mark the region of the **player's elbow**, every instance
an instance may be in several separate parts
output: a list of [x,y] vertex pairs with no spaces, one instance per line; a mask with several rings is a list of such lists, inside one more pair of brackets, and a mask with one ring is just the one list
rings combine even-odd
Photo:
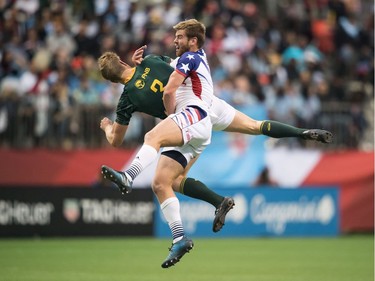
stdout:
[[163,101],[164,105],[171,103],[175,103],[175,91],[167,89],[166,88],[163,94]]
[[170,89],[169,88],[165,88],[163,94],[163,99],[173,97],[174,92]]

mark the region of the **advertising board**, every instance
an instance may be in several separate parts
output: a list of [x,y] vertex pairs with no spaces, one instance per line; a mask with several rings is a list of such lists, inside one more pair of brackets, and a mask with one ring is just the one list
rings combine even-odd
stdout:
[[[215,208],[208,203],[179,195],[181,210],[181,214],[186,234],[195,237],[223,237],[268,236],[333,236],[339,234],[338,190],[334,188],[315,188],[293,189],[261,188],[254,189],[244,188],[232,188],[228,189],[220,189],[220,194],[233,197],[235,201],[235,207],[227,214],[225,225],[219,233],[212,233],[212,223],[214,216]],[[170,237],[170,231],[160,211],[156,210],[155,233],[158,237]]]
[[73,188],[0,188],[0,236],[6,237],[29,236],[96,236],[100,235],[113,236],[121,235],[138,236],[151,236],[153,232],[153,217],[154,209],[153,194],[151,189],[134,189],[132,193],[122,197],[118,190],[113,189]]

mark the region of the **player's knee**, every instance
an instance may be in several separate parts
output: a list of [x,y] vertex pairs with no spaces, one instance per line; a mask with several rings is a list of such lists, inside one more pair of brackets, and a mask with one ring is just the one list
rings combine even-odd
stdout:
[[166,186],[165,182],[162,180],[156,177],[156,179],[155,177],[152,183],[152,189],[153,191],[156,195],[162,193],[164,189],[165,191]]
[[150,130],[152,131],[147,132],[144,137],[144,143],[147,144],[154,145],[158,145],[160,143],[159,134],[154,130]]
[[153,133],[151,131],[147,132],[144,136],[144,142],[146,143],[148,141],[152,140],[153,137]]

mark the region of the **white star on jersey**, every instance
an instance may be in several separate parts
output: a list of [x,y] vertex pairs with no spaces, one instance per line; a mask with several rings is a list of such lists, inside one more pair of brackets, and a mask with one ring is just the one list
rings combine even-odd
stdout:
[[174,65],[176,71],[185,77],[183,84],[176,90],[176,111],[180,110],[187,106],[196,105],[205,110],[208,110],[209,106],[212,104],[214,95],[213,90],[213,84],[206,56],[202,48],[196,52],[186,52],[181,57],[176,59]]
[[188,66],[188,64],[186,64],[182,63],[182,67],[179,68],[183,70],[184,70],[185,73],[187,73],[187,71],[191,71],[190,70]]

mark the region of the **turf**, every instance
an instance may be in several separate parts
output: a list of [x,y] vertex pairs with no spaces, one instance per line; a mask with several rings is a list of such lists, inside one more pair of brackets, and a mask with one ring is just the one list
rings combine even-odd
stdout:
[[336,238],[279,238],[275,239],[259,238],[227,239],[194,239],[195,248],[174,267],[163,270],[160,265],[168,253],[169,240],[148,238],[116,238],[44,239],[0,239],[0,280],[5,281],[58,281],[62,280],[67,281],[115,281],[120,280],[163,281],[167,280],[190,281],[292,281],[372,281],[374,276],[374,242],[372,234],[361,236],[347,236]]

